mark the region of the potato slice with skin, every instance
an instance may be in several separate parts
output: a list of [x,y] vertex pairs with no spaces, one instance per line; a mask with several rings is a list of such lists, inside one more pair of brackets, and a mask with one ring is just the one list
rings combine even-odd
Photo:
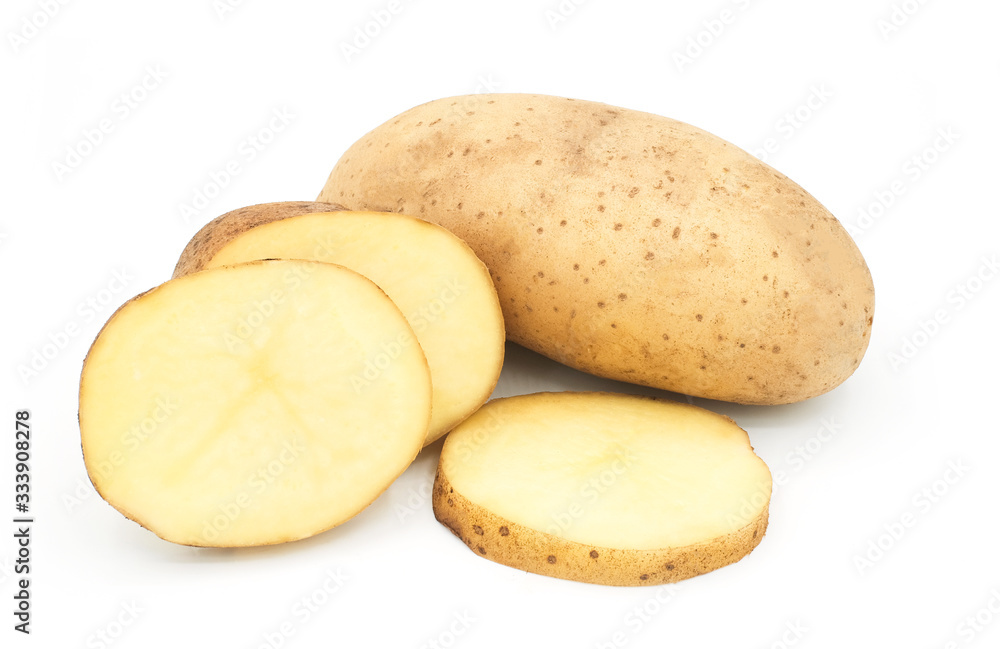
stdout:
[[733,563],[749,553],[761,540],[766,529],[772,480],[767,466],[753,451],[746,433],[728,418],[693,406],[648,398],[606,393],[540,393],[491,401],[450,434],[443,448],[433,492],[434,515],[477,554],[511,567],[554,577],[614,586],[651,585],[679,581]]
[[345,208],[335,203],[319,202],[285,201],[260,204],[240,208],[219,216],[200,229],[185,247],[174,270],[173,277],[180,277],[203,269],[206,262],[212,258],[220,248],[226,244],[234,237],[254,227],[292,216],[318,212],[334,212]]
[[486,267],[465,243],[443,227],[400,214],[343,211],[290,216],[245,230],[215,248],[213,255],[198,260],[194,267],[209,268],[263,258],[297,258],[337,263],[358,271],[381,287],[404,313],[426,355],[431,370],[433,391],[431,423],[425,443],[434,442],[487,401],[498,379],[503,360],[505,335],[503,318],[496,292]]
[[[401,312],[374,283],[353,271],[332,264],[304,261],[260,261],[197,273],[172,280],[127,302],[109,319],[89,351],[81,376],[79,417],[85,465],[96,490],[116,509],[168,541],[187,545],[229,547],[274,544],[308,537],[344,522],[365,508],[408,466],[422,446],[430,416],[430,376],[426,360]],[[351,382],[373,361],[380,370],[359,392]]]

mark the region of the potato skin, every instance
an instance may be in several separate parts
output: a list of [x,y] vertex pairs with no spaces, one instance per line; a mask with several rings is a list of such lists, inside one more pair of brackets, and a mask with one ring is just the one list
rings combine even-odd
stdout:
[[245,207],[234,210],[215,218],[199,230],[184,248],[175,267],[172,278],[176,278],[201,270],[215,255],[225,245],[236,236],[256,226],[307,213],[341,211],[346,209],[340,205],[322,202],[272,202]]
[[443,99],[416,107],[381,125],[353,145],[336,165],[318,199],[360,209],[405,212],[437,223],[465,239],[490,269],[500,297],[510,339],[562,363],[596,375],[697,396],[747,404],[779,404],[797,402],[830,391],[853,373],[867,349],[874,312],[874,286],[861,253],[837,219],[793,181],[734,145],[695,127],[667,118],[593,102],[536,95],[499,94]]
[[598,547],[568,540],[512,522],[470,501],[452,487],[447,477],[439,467],[432,492],[432,501],[435,517],[473,551],[490,560],[514,568],[552,577],[612,586],[649,586],[676,582],[706,573],[736,562],[751,552],[762,540],[768,524],[768,508],[742,528],[707,543],[660,550],[636,550]]

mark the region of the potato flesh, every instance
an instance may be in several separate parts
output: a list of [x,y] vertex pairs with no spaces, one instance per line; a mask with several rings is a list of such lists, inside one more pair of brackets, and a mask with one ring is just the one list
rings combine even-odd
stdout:
[[[88,355],[81,380],[80,425],[87,469],[100,494],[126,515],[171,542],[207,546],[247,546],[282,542],[310,536],[346,520],[366,506],[404,470],[421,446],[429,418],[430,382],[425,360],[402,315],[375,285],[354,272],[333,265],[299,261],[269,261],[209,271],[173,280],[123,306],[105,326]],[[366,383],[359,383],[369,361],[386,366]],[[387,364],[380,361],[384,345],[398,344],[398,353]]]
[[441,456],[441,470],[455,490],[474,503],[509,521],[582,544],[617,549],[653,550],[704,543],[740,529],[760,517],[770,501],[771,477],[766,465],[753,452],[745,432],[728,419],[694,407],[621,395],[560,393],[532,395],[493,401],[451,433]]
[[503,360],[505,333],[498,298],[486,268],[467,245],[445,229],[411,217],[385,213],[341,212],[326,214],[304,214],[248,229],[221,248],[207,264],[207,268],[265,258],[308,259],[340,264],[359,272],[380,286],[407,317],[426,356],[432,376],[432,415],[426,443],[439,438],[486,401],[496,383]]

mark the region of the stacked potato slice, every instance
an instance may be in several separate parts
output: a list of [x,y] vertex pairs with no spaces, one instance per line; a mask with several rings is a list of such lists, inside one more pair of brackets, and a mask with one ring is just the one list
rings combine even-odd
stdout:
[[439,226],[401,215],[346,212],[332,205],[287,203],[255,206],[219,217],[196,235],[181,257],[174,279],[124,304],[102,329],[85,360],[80,389],[80,422],[85,462],[97,491],[121,512],[169,541],[198,546],[244,546],[285,542],[310,536],[347,520],[374,500],[412,461],[422,446],[447,432],[487,400],[498,378],[504,352],[504,328],[495,290],[484,265],[462,241]]

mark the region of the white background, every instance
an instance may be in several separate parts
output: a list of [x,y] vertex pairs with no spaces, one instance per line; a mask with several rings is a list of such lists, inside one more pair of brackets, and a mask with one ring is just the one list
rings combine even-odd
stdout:
[[[401,1],[383,28],[389,0],[354,2],[234,0],[48,2],[55,16],[45,20],[39,0],[5,0],[0,16],[0,112],[2,128],[0,252],[4,373],[0,374],[0,514],[13,518],[13,412],[30,407],[34,425],[33,634],[13,633],[13,537],[6,531],[0,541],[0,644],[5,646],[226,647],[509,647],[845,647],[995,647],[1000,639],[1000,471],[996,410],[1000,285],[982,261],[1000,252],[996,203],[1000,54],[996,36],[1000,5],[988,1],[899,0],[898,29],[887,30],[895,0],[717,0],[703,3],[576,0],[540,2]],[[801,184],[851,227],[875,278],[877,306],[871,348],[856,375],[828,395],[785,407],[743,407],[698,399],[694,402],[737,419],[777,478],[769,531],[758,549],[739,563],[670,588],[601,588],[511,570],[476,556],[434,519],[427,497],[440,445],[433,445],[369,510],[331,532],[286,546],[237,551],[201,550],[171,545],[125,519],[97,496],[87,482],[75,417],[81,360],[103,321],[124,300],[168,278],[182,246],[203,223],[230,209],[259,202],[314,199],[341,153],[368,130],[419,102],[487,90],[567,95],[666,115],[698,125],[751,151],[774,139],[768,161]],[[498,395],[553,389],[643,390],[597,380],[510,346]],[[231,161],[240,169],[195,215],[182,213]],[[275,109],[293,115],[280,133],[262,133]],[[328,570],[347,579],[332,596],[322,591]],[[110,132],[88,150],[86,133],[103,122]],[[351,55],[343,50],[366,27],[375,34]],[[247,138],[257,135],[270,141],[250,159]],[[317,595],[324,602],[306,617],[299,601]],[[22,377],[34,354],[46,351],[36,375]],[[142,98],[128,108],[121,93]]]

